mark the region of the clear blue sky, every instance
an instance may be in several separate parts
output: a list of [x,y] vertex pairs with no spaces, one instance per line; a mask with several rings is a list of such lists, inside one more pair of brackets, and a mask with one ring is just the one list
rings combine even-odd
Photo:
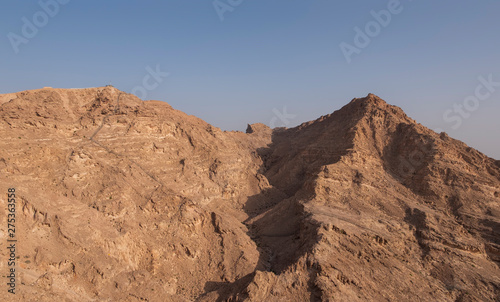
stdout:
[[[2,70],[0,74],[0,94],[48,86],[66,88],[103,86],[109,83],[129,93],[142,84],[149,66],[170,74],[155,86],[153,78],[149,78],[146,98],[166,101],[175,108],[197,116],[225,130],[244,130],[247,123],[260,122],[277,126],[284,125],[275,112],[285,112],[295,116],[286,120],[289,127],[334,111],[356,97],[361,97],[371,92],[404,109],[412,118],[433,129],[440,128],[490,156],[500,159],[499,129],[500,85],[484,87],[478,76],[500,83],[500,1],[450,1],[403,0],[389,11],[390,1],[260,0],[219,0],[219,15],[212,1],[129,1],[61,0],[58,10],[50,17],[37,1],[5,1],[0,12],[0,54]],[[366,35],[366,24],[372,30],[369,44],[356,47],[354,27],[359,27]],[[348,64],[340,46],[342,41],[358,49]],[[383,25],[371,14],[372,10],[389,12],[391,20]],[[24,24],[23,17],[38,24],[36,34],[22,29]],[[462,105],[467,97],[469,106],[460,112],[453,105]],[[13,33],[19,53],[13,51]],[[58,0],[41,0],[48,3]]]

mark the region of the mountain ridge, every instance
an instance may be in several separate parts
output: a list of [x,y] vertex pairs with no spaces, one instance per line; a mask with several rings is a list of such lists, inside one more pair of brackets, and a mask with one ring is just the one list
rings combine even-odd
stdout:
[[416,299],[450,301],[494,301],[500,299],[500,162],[442,133],[438,134],[409,118],[401,108],[390,105],[373,94],[353,100],[337,111],[292,128],[270,128],[262,124],[249,124],[246,133],[222,130],[159,101],[144,101],[111,87],[86,89],[70,90],[49,88],[0,96],[0,170],[1,190],[14,185],[19,195],[19,244],[22,250],[20,296],[26,300],[51,301],[55,298],[77,301],[107,300],[138,301],[346,301],[384,300],[407,301]]

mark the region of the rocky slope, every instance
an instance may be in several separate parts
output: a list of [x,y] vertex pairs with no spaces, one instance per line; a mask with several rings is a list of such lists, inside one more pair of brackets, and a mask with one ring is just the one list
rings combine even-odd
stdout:
[[[164,102],[144,101],[111,87],[87,89],[45,89],[0,95],[0,191],[15,186],[17,197],[18,280],[16,297],[7,296],[15,301],[239,301],[500,301],[500,162],[488,157],[443,133],[437,134],[407,117],[400,108],[389,105],[374,95],[354,100],[336,112],[291,129],[271,129],[261,124],[249,125],[247,133],[222,131],[197,118],[175,110]],[[2,276],[7,272],[6,211],[0,217]],[[6,194],[1,194],[1,207],[7,208]]]

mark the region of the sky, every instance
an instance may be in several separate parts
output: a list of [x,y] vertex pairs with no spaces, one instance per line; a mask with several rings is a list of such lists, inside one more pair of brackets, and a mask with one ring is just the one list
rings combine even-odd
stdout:
[[42,0],[38,1],[6,1],[0,14],[0,94],[45,87],[70,88],[98,87],[110,84],[123,91],[135,94],[142,98],[166,101],[176,109],[199,117],[224,130],[245,130],[247,124],[259,122],[272,126],[292,127],[337,110],[354,98],[374,93],[389,103],[400,107],[413,119],[438,132],[443,131],[494,158],[500,159],[499,131],[500,127],[500,40],[498,32],[500,28],[500,1],[431,0],[343,1],[311,0],[241,0],[189,1],[183,0],[117,1]]

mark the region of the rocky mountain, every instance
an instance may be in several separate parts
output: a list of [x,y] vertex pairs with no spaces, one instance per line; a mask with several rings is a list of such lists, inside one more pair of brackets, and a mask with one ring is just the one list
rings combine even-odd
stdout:
[[[294,128],[269,128],[262,124],[248,125],[247,133],[222,131],[193,116],[187,115],[160,101],[144,101],[111,87],[86,89],[44,89],[0,95],[0,173],[1,207],[7,209],[7,188],[16,189],[17,286],[15,295],[5,294],[11,301],[459,301],[500,301],[500,162],[488,157],[443,133],[438,134],[415,122],[399,108],[388,104],[375,95],[354,99],[340,110]],[[1,211],[0,269],[3,277],[8,275],[7,211]],[[2,290],[7,293],[6,282],[2,282]]]

